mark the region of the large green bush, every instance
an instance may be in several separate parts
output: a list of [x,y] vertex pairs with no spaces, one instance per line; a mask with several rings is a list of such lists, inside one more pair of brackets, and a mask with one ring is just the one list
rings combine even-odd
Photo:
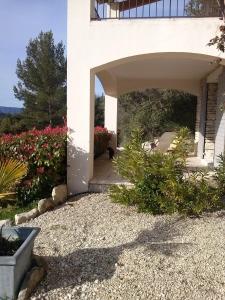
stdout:
[[198,215],[205,211],[221,206],[220,196],[217,189],[209,185],[206,174],[202,172],[189,173],[186,164],[186,160],[188,152],[189,142],[189,133],[187,129],[181,129],[178,134],[176,142],[177,147],[172,152],[165,154],[158,151],[147,152],[143,149],[141,135],[139,131],[133,132],[131,141],[126,145],[124,150],[120,156],[115,161],[115,166],[119,174],[133,183],[133,187],[119,186],[113,186],[110,191],[111,198],[116,202],[131,205],[137,205],[140,211],[145,211],[153,214],[170,213],[178,212],[184,214],[189,214]]

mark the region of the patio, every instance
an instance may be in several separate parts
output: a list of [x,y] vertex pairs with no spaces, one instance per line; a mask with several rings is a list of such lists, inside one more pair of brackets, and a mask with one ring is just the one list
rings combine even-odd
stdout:
[[[99,157],[94,161],[94,175],[92,179],[89,184],[89,192],[106,192],[111,184],[118,184],[132,185],[128,181],[117,174],[113,166],[113,161],[109,159],[107,152]],[[159,139],[158,146],[157,144],[157,149],[165,153],[169,148],[176,135],[176,132],[165,132]],[[190,156],[187,161],[187,165],[190,170],[193,170],[201,168],[206,168],[207,166],[204,160],[198,157],[194,156]],[[117,148],[117,156],[122,150],[122,148]]]

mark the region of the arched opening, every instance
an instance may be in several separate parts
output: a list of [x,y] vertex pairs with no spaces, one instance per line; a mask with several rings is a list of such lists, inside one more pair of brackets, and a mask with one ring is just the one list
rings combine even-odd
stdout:
[[[96,68],[96,74],[99,78],[105,91],[105,127],[111,132],[114,137],[112,147],[116,152],[118,128],[121,133],[120,140],[132,121],[130,121],[128,115],[132,115],[131,119],[136,119],[134,123],[137,122],[135,111],[138,107],[138,97],[145,94],[147,89],[154,91],[156,95],[162,97],[163,93],[171,93],[176,95],[175,99],[170,99],[173,108],[167,121],[162,125],[162,123],[148,135],[151,130],[151,123],[149,128],[146,120],[145,136],[146,142],[152,139],[159,139],[162,134],[167,131],[171,132],[174,131],[176,126],[187,126],[192,131],[193,141],[193,150],[190,156],[197,157],[193,162],[193,166],[199,167],[213,162],[214,157],[215,131],[216,106],[217,92],[217,84],[218,78],[221,72],[220,61],[211,56],[189,53],[158,53],[125,58]],[[106,184],[109,180],[113,183],[119,179],[111,169],[111,163],[107,161],[106,165],[99,166],[99,161],[95,161],[94,176],[91,185],[99,180],[99,184]],[[123,121],[124,126],[121,130],[121,99],[127,96],[123,95],[133,95],[133,101],[134,107],[130,106],[127,113],[127,120]],[[211,104],[208,104],[207,96],[211,98]],[[108,155],[105,154],[104,160],[108,160]],[[204,88],[209,92],[204,94]],[[143,104],[139,103],[140,108]],[[214,108],[212,109],[212,104],[213,102]],[[148,116],[147,113],[142,116]],[[93,190],[95,191],[96,185]]]
[[[191,133],[191,139],[190,141],[192,145],[190,155],[188,162],[193,167],[201,167],[200,159],[196,158],[197,152],[197,143],[198,143],[196,131],[198,128],[196,120],[197,114],[197,96],[174,90],[151,89],[140,92],[133,92],[122,95],[118,98],[118,110],[117,123],[113,125],[117,130],[117,148],[113,147],[117,156],[122,150],[125,143],[128,142],[132,131],[136,128],[140,128],[143,133],[143,142],[149,145],[155,141],[159,141],[158,148],[166,153],[169,149],[176,135],[176,131],[181,127],[188,127]],[[121,183],[130,184],[116,174],[109,153],[105,152],[96,158],[94,162],[94,175],[90,185],[90,190],[96,192],[104,190],[109,184],[116,183]],[[106,121],[110,124],[108,120],[106,115]],[[104,125],[107,129],[107,123]],[[110,115],[114,112],[111,110]],[[114,98],[112,101],[116,101]]]

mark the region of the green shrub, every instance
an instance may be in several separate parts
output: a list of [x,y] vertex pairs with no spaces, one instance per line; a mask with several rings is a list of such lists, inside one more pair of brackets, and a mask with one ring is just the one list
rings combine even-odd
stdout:
[[51,190],[55,185],[66,182],[66,151],[67,131],[67,127],[58,127],[54,128],[48,127],[43,130],[38,130],[34,129],[30,131],[17,135],[3,135],[0,139],[0,150],[1,158],[5,159],[5,158],[9,157],[26,163],[28,167],[28,174],[17,188],[18,200],[21,205],[26,205],[43,197],[47,197],[51,194]]
[[220,206],[220,199],[216,190],[208,184],[207,173],[197,172],[190,175],[186,167],[186,161],[188,153],[189,143],[189,131],[183,127],[178,133],[176,141],[176,147],[172,152],[165,154],[158,151],[146,152],[142,146],[141,133],[138,131],[133,132],[131,141],[126,145],[122,154],[115,159],[115,166],[119,174],[127,179],[133,184],[133,188],[122,186],[113,186],[109,192],[113,201],[129,205],[137,205],[139,211],[149,212],[153,214],[170,213],[178,212],[182,214],[189,214],[200,215],[204,210],[208,210]]
[[218,158],[219,158],[219,161],[218,166],[215,170],[215,176],[214,178],[216,182],[218,188],[218,192],[222,198],[223,197],[225,196],[225,156],[221,154]]

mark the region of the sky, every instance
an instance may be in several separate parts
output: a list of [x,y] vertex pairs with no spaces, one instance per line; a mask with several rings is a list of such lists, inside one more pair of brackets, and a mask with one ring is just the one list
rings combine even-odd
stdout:
[[[26,47],[30,39],[37,37],[40,32],[52,30],[56,42],[62,41],[66,47],[67,31],[67,0],[0,0],[0,106],[22,107],[22,102],[16,99],[13,92],[13,87],[18,81],[17,77],[15,73],[17,60],[19,57],[22,61],[26,55]],[[96,94],[101,95],[103,91],[100,82],[96,79]]]

